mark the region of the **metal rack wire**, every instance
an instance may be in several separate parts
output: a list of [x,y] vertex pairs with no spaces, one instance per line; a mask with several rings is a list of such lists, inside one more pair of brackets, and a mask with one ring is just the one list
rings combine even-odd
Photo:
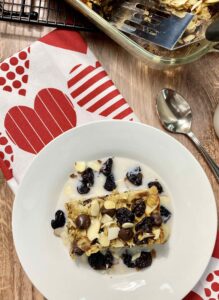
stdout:
[[95,27],[85,19],[82,15],[75,11],[70,7],[62,0],[11,0],[0,0],[0,20],[6,21],[23,23],[36,24],[60,28],[65,28],[83,31],[91,31],[95,30]]

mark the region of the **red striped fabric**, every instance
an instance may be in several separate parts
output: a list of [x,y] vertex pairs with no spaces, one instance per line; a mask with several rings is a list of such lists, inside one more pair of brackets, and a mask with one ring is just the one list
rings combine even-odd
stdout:
[[106,117],[109,115],[118,108],[119,108],[123,105],[127,103],[126,102],[124,99],[122,99],[118,101],[106,109],[102,112],[99,114]]
[[[96,66],[78,65],[72,69],[70,73],[70,77],[67,84],[71,95],[73,99],[73,102],[75,102],[81,107],[85,107],[86,110],[91,113],[95,113],[98,109],[100,115],[104,117],[111,117],[111,114],[114,115],[113,119],[122,119],[126,118],[133,113],[132,108],[125,109],[121,113],[121,106],[127,102],[123,98],[119,98],[120,92],[115,88],[113,89],[114,85],[107,75],[105,71],[100,68],[98,73],[98,68],[101,67],[100,63],[96,61]],[[89,106],[89,101],[91,103]],[[103,107],[103,110],[100,108]],[[80,66],[80,70],[78,69]],[[118,99],[114,98],[118,97]],[[116,113],[118,109],[118,113]]]
[[106,82],[100,85],[100,86],[96,88],[86,96],[77,102],[81,106],[83,106],[100,94],[106,90],[108,88],[112,86],[113,86],[113,82],[110,80]]
[[70,72],[70,74],[81,66],[81,64],[74,66]]
[[63,132],[76,126],[76,114],[72,104],[65,94],[58,90],[50,88],[41,90],[36,97],[34,104],[34,109],[24,106],[18,106],[10,109],[5,118],[5,127],[10,137],[16,144],[19,148],[32,153],[37,153],[49,142],[54,138]]
[[[29,152],[34,153],[36,154],[37,152],[35,148],[25,135],[22,130],[19,126],[14,118],[17,114],[18,109],[16,108],[18,107],[13,107],[7,114],[5,120],[5,127],[10,136],[12,136],[13,139],[17,145],[22,144],[22,147],[26,149],[28,149]],[[18,112],[18,118],[20,114]]]
[[[68,82],[68,88],[70,88],[80,80],[82,79],[92,71],[93,71],[93,67],[89,66],[83,70],[78,74],[70,80]],[[72,72],[77,69],[78,68],[74,69],[73,70]]]
[[117,115],[112,118],[115,119],[122,119],[126,117],[133,112],[132,111],[132,110],[129,106],[128,108],[121,112]]
[[89,88],[94,84],[99,81],[105,77],[107,77],[107,75],[105,71],[101,71],[101,72],[95,75],[83,84],[78,88],[72,92],[72,95],[74,98],[81,94]]
[[105,96],[103,97],[88,108],[89,113],[90,112],[94,112],[105,104],[109,101],[113,99],[114,98],[119,95],[119,91],[116,89]]

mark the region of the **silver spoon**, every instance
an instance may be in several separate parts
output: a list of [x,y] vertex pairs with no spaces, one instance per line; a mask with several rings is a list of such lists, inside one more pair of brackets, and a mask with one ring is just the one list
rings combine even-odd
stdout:
[[170,89],[164,89],[157,95],[157,111],[161,122],[164,127],[169,131],[175,133],[179,133],[187,135],[193,142],[205,159],[215,176],[219,182],[219,168],[212,158],[210,156],[203,147],[198,139],[191,130],[192,118],[192,112],[190,107],[187,101],[179,94],[175,91]]

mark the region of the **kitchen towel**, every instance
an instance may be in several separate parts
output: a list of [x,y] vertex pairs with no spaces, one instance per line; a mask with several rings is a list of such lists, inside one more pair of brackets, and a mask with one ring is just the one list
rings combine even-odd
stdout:
[[[79,33],[65,30],[55,30],[34,43],[29,47],[2,62],[0,68],[0,167],[9,184],[15,193],[17,188],[22,180],[24,174],[33,159],[42,148],[57,136],[70,129],[82,124],[107,118],[134,121],[138,121],[132,110],[108,76]],[[218,238],[212,258],[206,271],[201,280],[185,300],[208,300],[219,299],[219,238]]]

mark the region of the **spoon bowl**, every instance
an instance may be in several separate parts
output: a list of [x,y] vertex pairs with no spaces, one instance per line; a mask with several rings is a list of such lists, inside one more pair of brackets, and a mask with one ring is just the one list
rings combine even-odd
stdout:
[[219,168],[215,162],[210,156],[201,144],[199,140],[191,130],[192,120],[192,112],[190,107],[187,101],[179,94],[175,91],[170,89],[165,88],[158,94],[156,108],[157,106],[157,112],[161,122],[165,129],[171,132],[175,133],[179,133],[187,135],[193,142],[198,149],[202,154],[215,176],[219,183]]
[[170,89],[164,89],[157,95],[157,111],[160,118],[161,122],[165,128],[171,132],[178,133],[182,133],[186,134],[191,131],[192,117],[192,112],[190,107],[187,101],[179,94],[177,92]]

